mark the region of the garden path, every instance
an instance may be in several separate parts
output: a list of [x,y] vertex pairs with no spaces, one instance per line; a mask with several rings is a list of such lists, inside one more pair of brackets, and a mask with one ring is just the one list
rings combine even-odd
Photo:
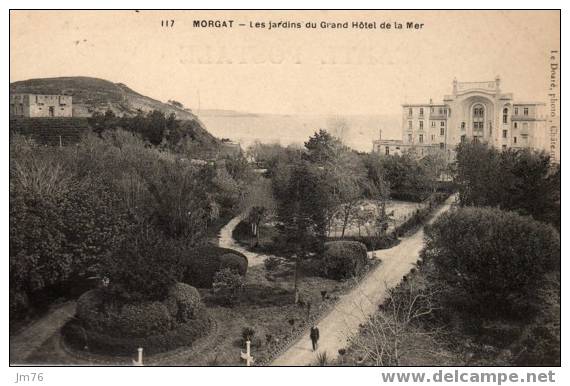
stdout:
[[14,336],[10,337],[9,348],[10,346],[10,364],[19,364],[24,363],[27,358],[55,333],[71,318],[75,315],[76,301],[69,301],[50,311],[43,317],[33,323],[18,334]]
[[220,230],[219,241],[219,246],[225,248],[233,249],[245,255],[248,259],[248,266],[253,266],[258,265],[263,263],[265,259],[271,255],[262,254],[249,251],[243,247],[233,238],[232,233],[235,228],[244,217],[245,213],[242,213],[231,220]]
[[[395,247],[388,249],[369,252],[369,257],[373,254],[382,261],[360,284],[345,295],[341,297],[335,307],[317,324],[320,331],[319,347],[315,353],[312,349],[308,331],[304,334],[288,349],[273,361],[270,365],[289,366],[303,366],[315,364],[317,352],[326,352],[328,358],[333,359],[338,356],[338,350],[347,347],[347,339],[351,334],[358,333],[359,325],[377,310],[379,304],[385,300],[387,288],[395,287],[410,270],[417,261],[424,244],[424,232],[422,228],[413,234],[405,238]],[[432,216],[428,223],[433,222],[439,215],[448,210],[455,200],[455,196],[451,196]]]

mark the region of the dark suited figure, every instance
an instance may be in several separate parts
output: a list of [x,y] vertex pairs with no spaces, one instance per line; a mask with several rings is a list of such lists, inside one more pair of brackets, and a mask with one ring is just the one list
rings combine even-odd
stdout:
[[314,326],[313,326],[310,331],[310,337],[312,344],[313,351],[317,350],[319,337],[319,331],[318,327]]

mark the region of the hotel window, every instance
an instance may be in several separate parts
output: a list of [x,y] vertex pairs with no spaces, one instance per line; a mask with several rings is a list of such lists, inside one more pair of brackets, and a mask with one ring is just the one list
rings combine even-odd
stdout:
[[413,138],[412,139],[412,134],[408,134],[408,142],[411,143]]
[[507,138],[508,132],[507,130],[503,130],[502,138],[503,136],[503,138]]
[[513,137],[513,143],[515,143],[516,145],[517,141],[517,137],[515,137],[517,136]]
[[409,108],[408,113],[409,116],[412,116],[413,114],[413,109],[411,108]]
[[424,121],[419,121],[419,130],[423,130],[424,126]]
[[483,130],[484,126],[484,108],[482,104],[477,104],[473,107],[472,120],[472,126],[474,130],[478,131]]
[[528,116],[529,110],[528,108],[524,108],[523,110],[523,114],[524,116]]
[[517,115],[518,115],[518,107],[515,107],[514,110],[514,114]]
[[440,143],[440,149],[444,149],[445,145],[444,143]]
[[465,122],[461,122],[461,129],[464,130],[465,128]]
[[517,122],[514,122],[514,129],[517,129],[518,127],[518,126]]
[[508,109],[506,108],[504,108],[503,113],[503,124],[506,124],[508,121]]
[[435,128],[435,121],[432,121],[431,123],[431,127],[434,128]]
[[432,134],[431,136],[431,140],[434,141],[435,139],[435,135]]
[[441,136],[445,135],[445,129],[446,128],[442,127],[440,129],[440,134]]
[[528,129],[528,124],[529,123],[525,122],[523,124],[523,131],[527,131]]
[[441,108],[439,108],[439,114],[442,115],[443,113],[443,109]]
[[445,127],[445,121],[441,121],[440,123],[440,127]]
[[386,146],[385,149],[385,154],[388,155],[390,154],[389,147],[390,146]]
[[419,115],[422,116],[424,115],[424,110],[425,109],[421,108],[419,110]]
[[434,112],[434,108],[432,107],[430,110],[431,114],[432,113]]
[[408,122],[408,130],[412,130],[413,128],[413,124],[411,120],[409,121]]
[[466,138],[466,136],[465,135],[461,135],[460,139],[461,137],[461,142],[464,143]]
[[423,138],[424,140],[423,134],[420,134],[419,137],[419,143],[423,143]]

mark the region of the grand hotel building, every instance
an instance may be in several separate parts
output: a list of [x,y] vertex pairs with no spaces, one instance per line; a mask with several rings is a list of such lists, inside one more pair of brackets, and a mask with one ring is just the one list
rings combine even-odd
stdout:
[[381,138],[373,142],[373,151],[383,154],[399,154],[410,150],[420,157],[435,152],[444,152],[449,159],[453,158],[455,146],[464,141],[478,141],[485,142],[499,149],[528,147],[548,151],[550,143],[547,131],[545,102],[515,102],[512,93],[506,93],[501,90],[501,81],[498,76],[494,81],[478,82],[463,82],[453,81],[452,95],[445,95],[442,103],[410,104],[402,104],[402,140],[385,140]]

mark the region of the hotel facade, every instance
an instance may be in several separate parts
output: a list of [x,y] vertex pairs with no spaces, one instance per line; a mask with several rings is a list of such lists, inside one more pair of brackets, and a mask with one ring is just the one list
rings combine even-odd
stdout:
[[485,142],[499,149],[516,148],[530,148],[548,151],[550,142],[547,130],[546,104],[541,102],[521,102],[515,101],[512,93],[506,93],[501,90],[501,81],[498,75],[494,81],[478,82],[459,82],[454,79],[451,94],[444,96],[442,104],[430,102],[423,104],[402,104],[402,138],[398,140],[386,140],[381,138],[373,142],[373,151],[382,154],[401,154],[405,152],[412,152],[419,157],[438,152],[446,155],[449,161],[454,158],[454,149],[460,142],[473,141]]

